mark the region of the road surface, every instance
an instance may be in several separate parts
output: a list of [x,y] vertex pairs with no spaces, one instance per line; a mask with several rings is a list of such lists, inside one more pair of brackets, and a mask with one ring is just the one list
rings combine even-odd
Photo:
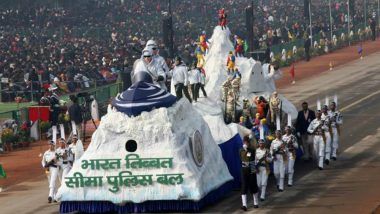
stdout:
[[[299,108],[302,101],[308,101],[313,109],[318,98],[324,103],[325,95],[332,96],[336,93],[339,97],[338,107],[343,111],[344,123],[342,130],[340,154],[338,161],[333,162],[322,171],[316,170],[316,166],[312,163],[296,162],[295,185],[290,188],[285,186],[285,191],[281,193],[274,191],[274,181],[272,177],[268,184],[269,188],[266,201],[260,204],[260,209],[253,209],[252,204],[248,207],[248,212],[265,213],[369,213],[375,210],[380,204],[380,140],[380,81],[380,51],[366,57],[362,60],[358,60],[305,80],[297,81],[296,85],[281,88],[279,92],[283,94]],[[38,176],[35,180],[21,183],[7,188],[0,193],[0,213],[4,214],[11,213],[58,213],[59,204],[47,204],[48,185],[44,176]],[[204,209],[204,213],[213,212],[239,213],[241,204],[239,191],[235,191],[220,202]]]

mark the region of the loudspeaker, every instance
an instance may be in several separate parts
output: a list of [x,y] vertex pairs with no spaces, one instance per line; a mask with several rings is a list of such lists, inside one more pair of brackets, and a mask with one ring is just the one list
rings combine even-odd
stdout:
[[308,19],[305,20],[309,20],[309,5],[310,1],[309,3],[310,0],[304,0],[304,17]]
[[247,40],[249,47],[249,51],[252,52],[254,48],[253,47],[254,34],[253,27],[254,17],[253,12],[253,8],[250,6],[245,9],[246,17],[246,30]]
[[163,43],[164,41],[165,48],[168,52],[169,57],[172,58],[173,58],[174,54],[173,51],[174,47],[173,36],[174,32],[173,34],[172,20],[172,16],[163,19],[162,31],[164,33],[162,34],[163,38]]

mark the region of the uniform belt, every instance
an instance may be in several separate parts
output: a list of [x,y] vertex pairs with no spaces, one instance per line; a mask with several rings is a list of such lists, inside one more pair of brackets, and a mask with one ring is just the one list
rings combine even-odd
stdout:
[[63,164],[68,164],[68,161],[63,161]]
[[242,167],[249,167],[249,162],[242,162]]
[[49,165],[49,167],[52,167],[57,168],[57,165]]

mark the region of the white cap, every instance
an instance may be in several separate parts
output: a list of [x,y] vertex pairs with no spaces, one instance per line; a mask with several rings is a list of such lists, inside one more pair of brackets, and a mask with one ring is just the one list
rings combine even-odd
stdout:
[[143,49],[145,50],[142,51],[142,55],[143,57],[148,56],[152,56],[153,54],[153,52],[151,48],[147,47]]
[[155,41],[153,40],[148,40],[147,44],[146,42],[146,47],[157,48],[157,45]]
[[54,82],[59,82],[60,81],[58,77],[54,77],[54,81],[53,79]]

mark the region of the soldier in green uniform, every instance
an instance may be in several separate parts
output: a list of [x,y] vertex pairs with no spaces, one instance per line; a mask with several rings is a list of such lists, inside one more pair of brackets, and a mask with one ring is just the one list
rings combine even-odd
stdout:
[[248,189],[252,195],[253,193],[254,208],[258,208],[258,190],[256,174],[255,157],[255,150],[254,146],[250,144],[249,136],[245,136],[243,140],[243,147],[240,151],[240,158],[242,162],[241,177],[242,186],[241,184],[242,204],[243,204],[242,209],[247,212],[247,197]]

